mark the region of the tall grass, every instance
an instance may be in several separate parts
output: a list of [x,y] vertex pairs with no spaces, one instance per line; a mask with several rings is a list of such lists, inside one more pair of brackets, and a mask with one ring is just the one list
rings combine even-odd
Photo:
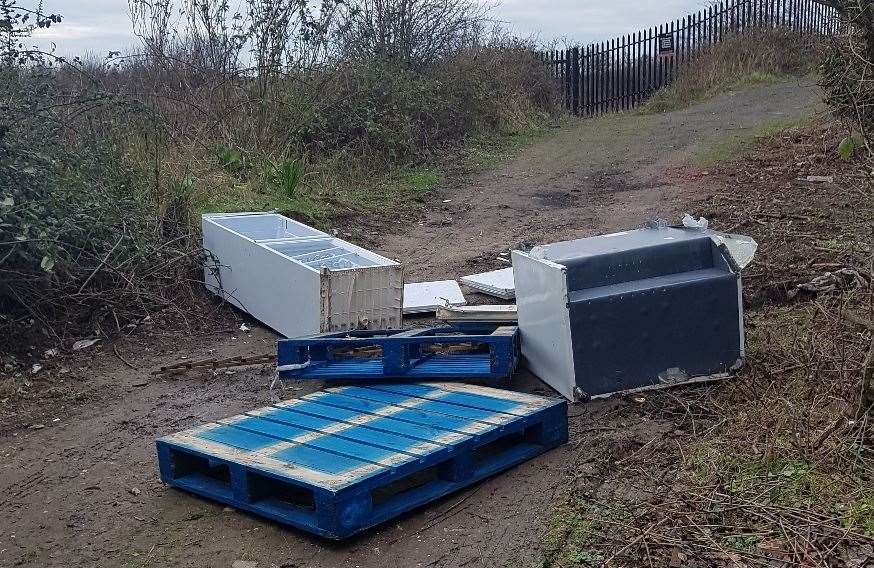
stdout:
[[696,58],[679,69],[675,80],[671,85],[655,93],[640,110],[645,113],[665,112],[685,107],[730,89],[765,83],[791,76],[803,76],[816,70],[823,52],[823,42],[821,38],[800,34],[784,28],[762,28],[746,30],[708,48]]

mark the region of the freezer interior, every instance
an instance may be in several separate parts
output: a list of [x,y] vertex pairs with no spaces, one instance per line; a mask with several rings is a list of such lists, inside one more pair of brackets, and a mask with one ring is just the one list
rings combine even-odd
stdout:
[[352,249],[346,242],[333,238],[273,243],[266,246],[271,249],[314,270],[325,268],[332,270],[343,270],[378,266],[382,264],[364,256],[358,251]]
[[209,219],[216,224],[254,241],[307,238],[328,236],[322,232],[277,214],[267,214],[265,215],[247,215],[223,217],[213,217]]

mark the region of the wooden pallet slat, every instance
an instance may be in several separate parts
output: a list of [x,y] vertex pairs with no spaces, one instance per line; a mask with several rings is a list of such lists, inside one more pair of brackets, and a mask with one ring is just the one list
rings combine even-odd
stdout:
[[459,384],[430,383],[412,384],[385,383],[371,386],[335,388],[233,417],[159,439],[156,443],[161,479],[169,485],[326,538],[345,538],[523,462],[568,441],[567,408],[565,401]]

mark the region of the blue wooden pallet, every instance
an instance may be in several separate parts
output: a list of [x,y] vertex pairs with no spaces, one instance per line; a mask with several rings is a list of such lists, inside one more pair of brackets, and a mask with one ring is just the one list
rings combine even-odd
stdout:
[[461,384],[390,384],[333,388],[159,439],[157,449],[161,478],[167,484],[327,538],[345,538],[509,468],[568,441],[567,406],[565,401]]
[[[307,338],[281,340],[278,344],[278,364],[281,377],[293,379],[336,380],[372,380],[393,379],[426,380],[432,379],[451,380],[476,379],[497,381],[510,378],[515,371],[520,357],[519,329],[515,326],[493,326],[488,330],[480,328],[476,333],[465,333],[453,327],[386,331],[357,331],[319,335]],[[460,350],[465,346],[472,346],[478,349]]]

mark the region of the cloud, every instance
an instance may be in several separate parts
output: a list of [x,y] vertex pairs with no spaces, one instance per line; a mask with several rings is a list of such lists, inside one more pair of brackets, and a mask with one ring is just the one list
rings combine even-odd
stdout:
[[664,0],[657,2],[633,0],[504,0],[494,11],[494,16],[505,22],[512,31],[525,36],[533,35],[545,43],[558,40],[566,40],[573,43],[585,43],[609,39],[667,22],[671,18],[676,19],[703,8],[707,2],[703,0]]
[[79,1],[65,0],[44,3],[44,11],[51,13],[60,13],[63,17],[62,22],[49,28],[36,30],[30,42],[43,48],[55,46],[57,54],[66,56],[81,55],[87,52],[104,55],[111,50],[119,50],[136,44],[138,40],[133,34],[127,4],[124,0],[83,0]]
[[[501,22],[514,33],[526,37],[534,37],[546,44],[554,41],[584,43],[609,39],[666,22],[670,18],[678,18],[700,9],[706,4],[706,0],[662,0],[657,2],[634,0],[504,0],[493,9],[492,17]],[[33,42],[45,48],[54,42],[60,55],[79,55],[87,51],[100,55],[112,50],[121,50],[138,44],[138,39],[132,34],[127,2],[123,0],[46,0],[44,10],[64,15],[63,23],[46,30],[40,30]]]

